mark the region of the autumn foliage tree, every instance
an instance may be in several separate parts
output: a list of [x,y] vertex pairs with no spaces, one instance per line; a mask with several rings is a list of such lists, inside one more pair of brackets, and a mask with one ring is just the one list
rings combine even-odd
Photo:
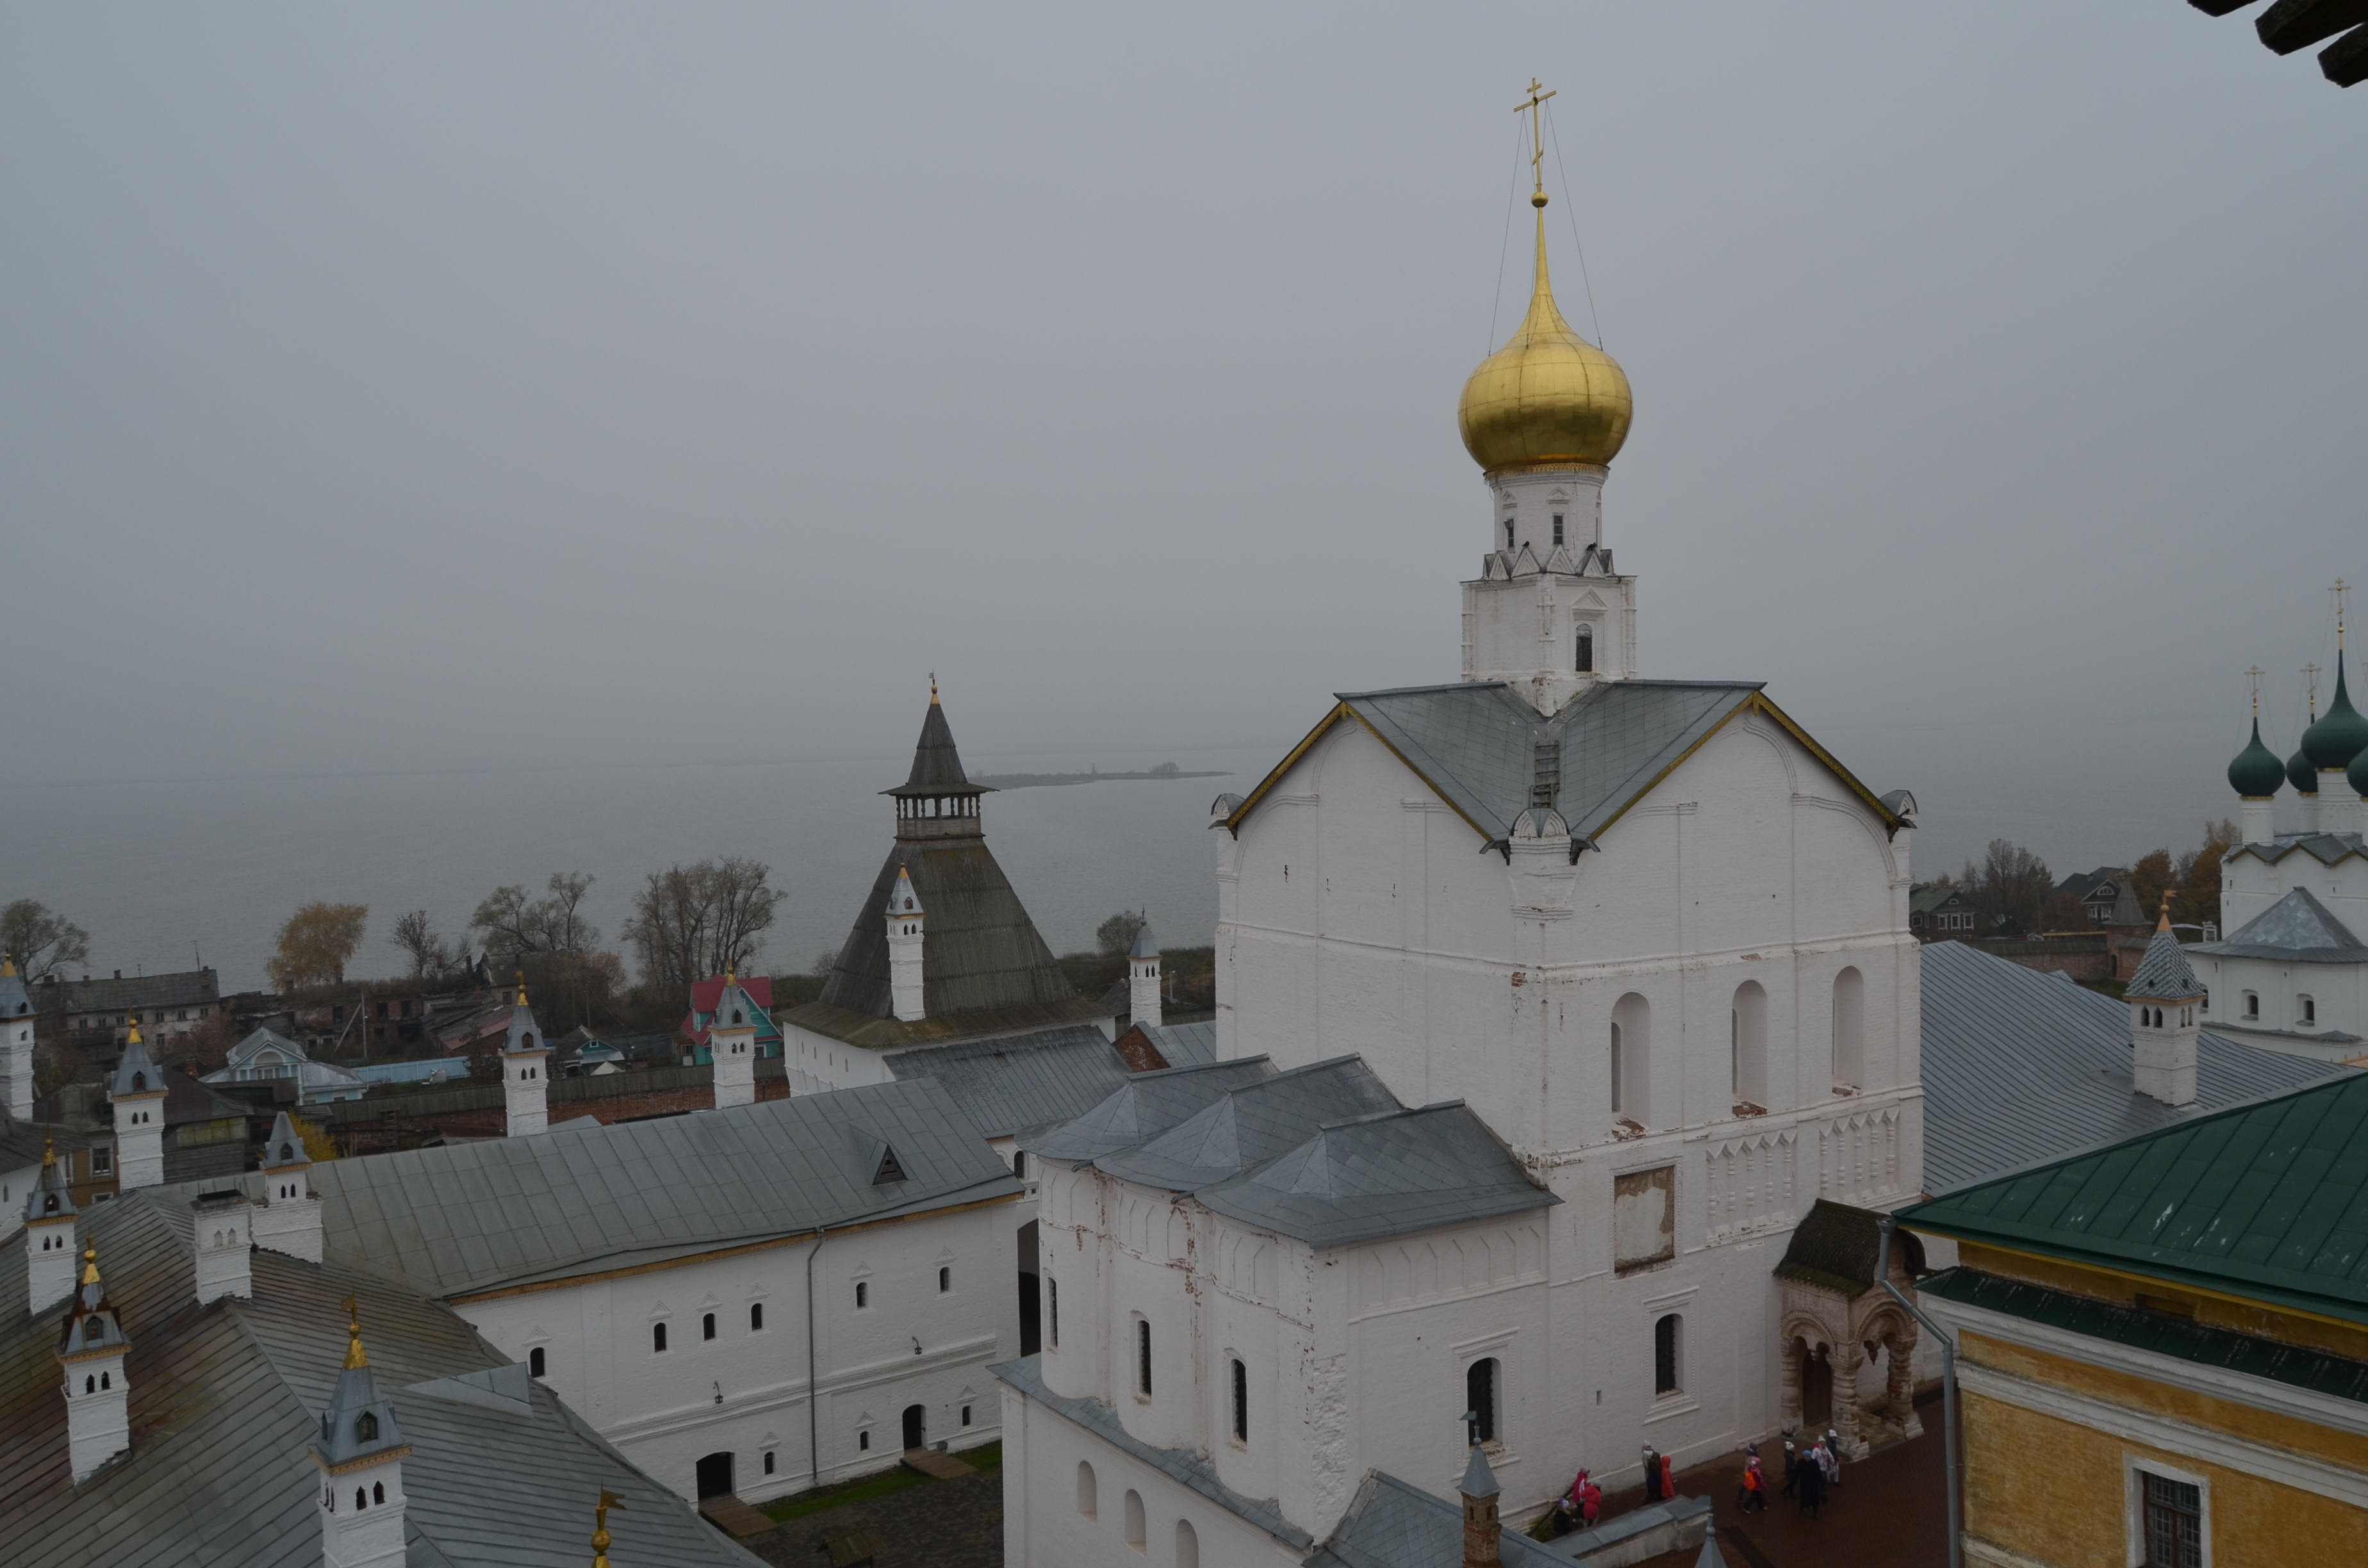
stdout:
[[359,949],[367,928],[368,906],[314,902],[301,906],[279,929],[266,970],[274,987],[282,992],[344,982],[346,967]]

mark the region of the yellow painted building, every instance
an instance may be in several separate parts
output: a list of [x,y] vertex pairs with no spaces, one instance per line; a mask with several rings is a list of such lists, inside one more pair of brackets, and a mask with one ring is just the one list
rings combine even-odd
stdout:
[[2334,1568],[2368,1564],[2368,1075],[2345,1079],[2231,1109],[1950,1194],[1902,1212],[1903,1226],[1958,1243],[1959,1266],[1920,1282],[1920,1304],[1958,1343],[1966,1563],[2015,1568]]

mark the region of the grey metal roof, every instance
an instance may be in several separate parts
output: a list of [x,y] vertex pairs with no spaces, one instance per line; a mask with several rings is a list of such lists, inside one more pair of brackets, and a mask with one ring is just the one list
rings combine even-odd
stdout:
[[[310,1183],[322,1199],[330,1260],[400,1281],[432,1296],[450,1298],[501,1287],[677,1257],[851,1221],[1017,1193],[1023,1190],[945,1089],[927,1078],[809,1095],[644,1122],[575,1125],[545,1134],[325,1162],[313,1166]],[[852,1133],[867,1135],[893,1149],[906,1179],[878,1187]]]
[[927,797],[991,793],[991,787],[973,783],[965,774],[940,703],[934,691],[921,729],[909,777],[904,784],[882,793],[903,797]]
[[1136,1145],[1180,1123],[1236,1086],[1271,1076],[1275,1071],[1268,1058],[1261,1056],[1212,1062],[1202,1066],[1136,1074],[1107,1099],[1071,1122],[1023,1136],[1020,1146],[1041,1157],[1082,1163]]
[[197,1306],[191,1246],[169,1196],[148,1190],[100,1207],[85,1220],[128,1338],[131,1450],[77,1488],[71,1483],[65,1416],[52,1346],[63,1309],[27,1316],[24,1247],[0,1248],[0,1298],[19,1305],[0,1316],[0,1533],[11,1568],[178,1568],[190,1563],[236,1563],[245,1568],[317,1568],[321,1559],[317,1471],[306,1457],[343,1369],[347,1341],[343,1297],[358,1297],[369,1361],[414,1450],[403,1461],[409,1562],[416,1568],[575,1568],[588,1559],[593,1502],[603,1486],[626,1497],[626,1510],[611,1517],[615,1561],[639,1568],[746,1568],[758,1561],[727,1541],[680,1499],[636,1470],[539,1383],[506,1410],[437,1395],[424,1385],[498,1369],[505,1360],[449,1310],[362,1275],[258,1250],[252,1258],[253,1299]]
[[[1105,1017],[1108,1013],[1080,994],[1061,969],[983,838],[899,841],[892,846],[816,1000],[781,1014],[781,1021],[871,1049],[898,1049],[999,1029],[1014,1030]],[[899,873],[908,871],[927,918],[924,951],[924,1020],[907,1025],[894,1018],[884,910]]]
[[[1352,712],[1469,821],[1493,839],[1508,836],[1516,817],[1532,804],[1532,789],[1543,777],[1552,789],[1553,805],[1577,837],[1588,838],[1605,826],[1690,751],[1745,707],[1758,704],[1829,763],[1833,760],[1762,696],[1761,683],[1630,680],[1599,682],[1550,718],[1543,718],[1526,699],[1503,683],[1475,683],[1338,694],[1341,707],[1267,777],[1228,821],[1235,825],[1342,711]],[[1836,773],[1886,821],[1897,821],[1872,792],[1835,764]]]
[[2282,835],[2270,844],[2242,844],[2227,851],[2227,859],[2246,855],[2272,865],[2297,852],[2306,854],[2329,867],[2347,858],[2367,854],[2362,835],[2354,833],[2316,833],[2305,835]]
[[1053,1029],[889,1054],[884,1062],[898,1080],[930,1077],[944,1086],[983,1135],[991,1138],[1012,1136],[1024,1130],[1076,1118],[1110,1096],[1129,1077],[1128,1066],[1097,1026],[1073,1024]]
[[120,1011],[211,1004],[219,1000],[216,971],[210,968],[155,975],[63,982],[63,1010],[69,1014]]
[[83,1128],[65,1122],[18,1121],[0,1106],[0,1171],[11,1171],[40,1163],[45,1148],[51,1143],[61,1154],[85,1147],[89,1140]]
[[2198,945],[2189,950],[2200,955],[2268,959],[2280,961],[2319,963],[2352,963],[2368,961],[2368,949],[2307,890],[2298,886],[2223,940]]
[[[1461,1503],[1433,1495],[1387,1473],[1370,1470],[1330,1538],[1304,1561],[1304,1568],[1460,1568],[1464,1561]],[[1518,1565],[1567,1564],[1570,1559],[1508,1526],[1501,1530],[1499,1551],[1502,1562]]]
[[1088,1398],[1071,1398],[1053,1393],[1041,1379],[1041,1357],[1031,1357],[989,1365],[989,1373],[1051,1411],[1068,1419],[1206,1498],[1290,1545],[1304,1551],[1314,1542],[1309,1533],[1287,1522],[1274,1498],[1248,1499],[1220,1483],[1212,1465],[1188,1449],[1158,1449],[1144,1443],[1126,1431],[1110,1406]]
[[1215,1061],[1215,1020],[1206,1019],[1189,1023],[1154,1026],[1146,1023],[1140,1025],[1170,1067],[1208,1065]]
[[2205,1031],[2199,1036],[2196,1107],[2176,1109],[2135,1090],[2127,1006],[2059,977],[2020,966],[1962,943],[1935,943],[1921,949],[1921,1074],[1925,1096],[1925,1191],[1944,1194],[2024,1165],[2169,1127],[2209,1111],[2347,1075],[2353,1069],[2252,1047]]
[[1130,958],[1134,960],[1156,959],[1159,956],[1159,949],[1146,917],[1138,925],[1130,950]]
[[1465,1471],[1459,1485],[1459,1492],[1463,1496],[1475,1498],[1500,1494],[1501,1489],[1486,1461],[1482,1447],[1475,1443],[1471,1445]]
[[311,1158],[287,1111],[281,1109],[276,1116],[263,1150],[261,1168],[265,1170],[289,1169],[311,1164]]
[[1277,1074],[1263,1058],[1211,1068],[1142,1074],[1076,1122],[1020,1142],[1040,1157],[1082,1162],[1126,1181],[1190,1195],[1212,1211],[1320,1246],[1334,1246],[1546,1207],[1560,1200],[1531,1181],[1520,1163],[1461,1101],[1404,1109],[1360,1059],[1345,1056]]
[[169,1086],[134,1029],[125,1047],[110,1079],[109,1092],[112,1096],[165,1092]]
[[0,1017],[17,1017],[33,1011],[24,981],[15,968],[12,960],[0,967]]
[[2157,1000],[2172,1001],[2203,995],[2203,990],[2169,925],[2168,915],[2151,938],[2125,990],[2124,995]]

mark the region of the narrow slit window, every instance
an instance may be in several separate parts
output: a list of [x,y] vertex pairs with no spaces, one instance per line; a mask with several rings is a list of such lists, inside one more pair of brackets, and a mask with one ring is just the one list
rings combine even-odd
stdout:
[[1248,1436],[1247,1385],[1246,1364],[1238,1358],[1232,1361],[1232,1421],[1234,1435],[1236,1440],[1246,1443]]
[[1139,1394],[1146,1398],[1152,1393],[1151,1326],[1146,1319],[1137,1319],[1137,1386]]

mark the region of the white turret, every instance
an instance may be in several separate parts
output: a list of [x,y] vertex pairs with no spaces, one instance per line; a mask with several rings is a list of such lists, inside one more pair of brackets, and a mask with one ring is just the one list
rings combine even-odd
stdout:
[[901,866],[883,915],[886,925],[890,963],[892,1013],[896,1019],[907,1022],[917,1021],[926,1017],[924,995],[924,911],[919,903],[906,868]]
[[519,977],[511,1019],[501,1053],[504,1080],[507,1136],[541,1134],[548,1130],[547,1086],[548,1047],[529,1007],[523,976]]
[[266,1194],[255,1209],[253,1233],[256,1245],[315,1263],[323,1259],[323,1226],[320,1199],[309,1189],[310,1156],[287,1111],[280,1111],[264,1148],[261,1168]]
[[324,1568],[402,1568],[405,1562],[405,1497],[402,1483],[402,1460],[413,1450],[403,1439],[391,1402],[378,1391],[359,1335],[357,1302],[349,1297],[345,1304],[353,1317],[345,1365],[310,1453],[322,1480],[318,1508],[323,1535]]
[[1156,1028],[1162,1025],[1161,969],[1159,950],[1146,918],[1138,926],[1128,960],[1129,987],[1129,1010],[1133,1023]]
[[252,1300],[252,1264],[254,1206],[242,1191],[219,1191],[201,1194],[193,1202],[196,1297],[200,1306],[226,1296]]
[[32,1062],[35,1017],[29,996],[10,955],[0,955],[0,1111],[19,1123],[31,1119],[34,1101]]
[[166,1082],[161,1071],[147,1053],[136,1022],[131,1025],[127,1042],[109,1085],[116,1142],[115,1158],[118,1185],[122,1192],[164,1184],[163,1139]]
[[2168,894],[2159,923],[2124,994],[2131,1018],[2135,1088],[2176,1108],[2193,1104],[2196,1098],[2197,1047],[2203,991],[2171,929]]
[[727,967],[723,986],[708,1029],[713,1070],[713,1095],[716,1108],[754,1103],[753,1068],[759,1012],[754,1001],[737,983],[734,971]]
[[56,1351],[63,1371],[63,1392],[67,1403],[71,1468],[74,1481],[77,1485],[129,1447],[128,1389],[124,1362],[129,1345],[113,1307],[108,1302],[97,1264],[95,1242],[86,1247],[81,1281],[63,1327]]
[[64,1169],[56,1160],[53,1146],[45,1141],[44,1159],[39,1178],[28,1192],[24,1210],[29,1313],[38,1315],[72,1294],[75,1285],[75,1232],[77,1213]]

